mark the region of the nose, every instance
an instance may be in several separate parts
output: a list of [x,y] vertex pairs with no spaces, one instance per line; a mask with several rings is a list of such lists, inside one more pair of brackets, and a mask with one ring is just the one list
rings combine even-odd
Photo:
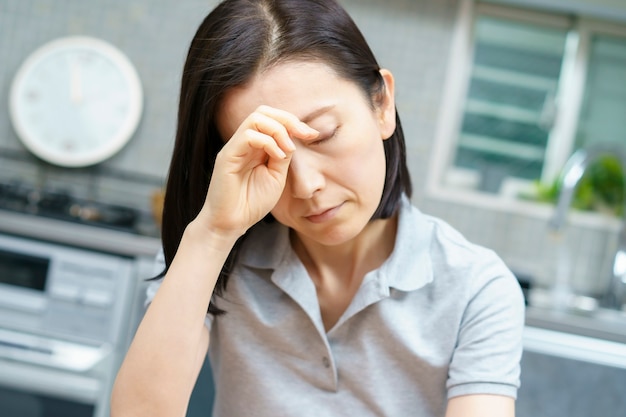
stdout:
[[293,155],[290,165],[287,180],[291,195],[296,198],[303,199],[307,199],[312,198],[315,193],[323,188],[325,184],[325,179],[321,170],[320,161],[313,155],[305,149],[298,149]]

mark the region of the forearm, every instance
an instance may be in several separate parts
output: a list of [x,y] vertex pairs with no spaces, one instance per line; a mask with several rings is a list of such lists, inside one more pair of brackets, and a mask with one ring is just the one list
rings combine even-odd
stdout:
[[475,394],[477,395],[466,395],[453,398],[449,400],[445,416],[448,417],[515,417],[515,401],[513,398],[499,395]]
[[139,328],[118,374],[111,401],[112,417],[165,416],[169,417],[184,416],[188,401],[208,346],[208,332],[204,322],[207,309],[221,269],[236,240],[247,230],[266,216],[276,205],[284,191],[291,158],[296,148],[291,138],[314,139],[320,134],[301,121],[293,114],[266,106],[260,106],[257,110],[250,114],[230,136],[216,157],[204,205],[196,219],[189,224],[184,233],[176,255]]
[[232,246],[233,240],[204,233],[198,226],[192,223],[185,232],[177,253],[162,283],[146,313],[138,329],[120,370],[114,387],[111,405],[112,417],[148,415],[152,417],[160,415],[167,416],[183,416],[192,390],[208,346],[208,332],[204,324],[207,308],[221,268]]

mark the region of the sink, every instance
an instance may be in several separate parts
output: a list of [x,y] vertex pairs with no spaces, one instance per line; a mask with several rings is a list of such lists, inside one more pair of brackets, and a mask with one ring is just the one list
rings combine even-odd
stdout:
[[626,313],[614,310],[600,309],[582,314],[572,311],[560,311],[539,307],[527,306],[526,325],[524,331],[524,351],[561,358],[626,370]]
[[551,330],[595,338],[618,342],[626,344],[626,312],[599,307],[599,304],[595,298],[582,296],[571,296],[568,300],[567,307],[558,309],[551,306],[551,294],[545,290],[533,289],[529,294],[526,312],[526,325]]

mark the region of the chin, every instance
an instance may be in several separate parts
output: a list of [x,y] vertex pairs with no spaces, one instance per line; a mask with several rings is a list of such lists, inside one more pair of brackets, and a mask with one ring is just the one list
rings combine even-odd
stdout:
[[361,225],[354,225],[348,226],[346,225],[334,227],[327,231],[320,233],[313,233],[307,237],[314,240],[320,244],[327,246],[338,246],[349,242],[358,237],[365,228],[368,223]]

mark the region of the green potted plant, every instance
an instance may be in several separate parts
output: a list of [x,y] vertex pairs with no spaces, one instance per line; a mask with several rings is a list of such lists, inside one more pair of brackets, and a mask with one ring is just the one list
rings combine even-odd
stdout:
[[[624,215],[625,191],[625,181],[624,174],[620,160],[612,156],[607,156],[598,159],[589,165],[576,189],[571,206],[579,210],[600,212],[620,216]],[[536,180],[533,200],[556,204],[559,197],[561,185],[561,175],[556,180],[548,184]]]

